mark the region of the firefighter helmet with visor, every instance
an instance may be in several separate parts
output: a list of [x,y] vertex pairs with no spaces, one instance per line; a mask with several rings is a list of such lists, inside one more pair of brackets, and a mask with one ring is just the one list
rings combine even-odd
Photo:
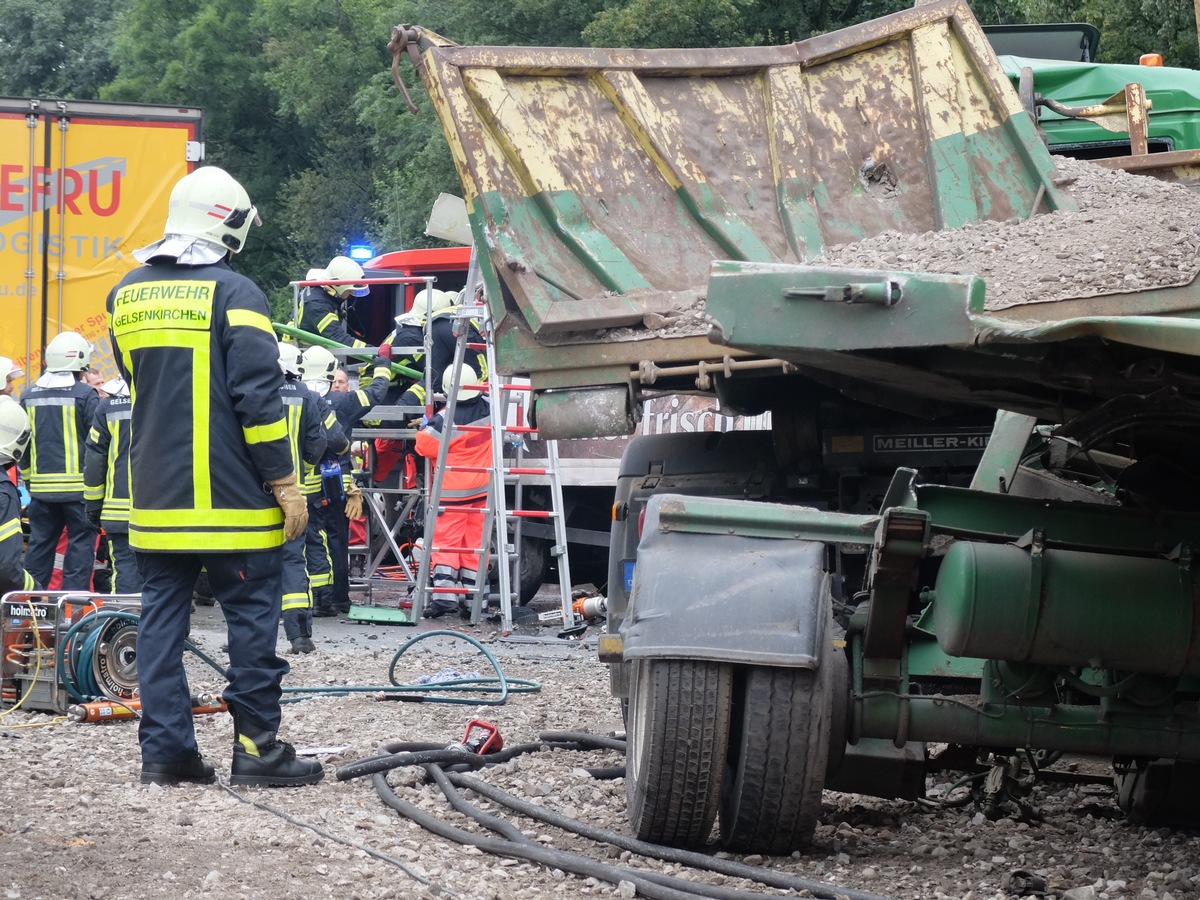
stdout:
[[[483,392],[476,387],[479,383],[479,378],[474,369],[464,362],[458,368],[458,377],[457,402],[463,402],[475,399]],[[442,382],[443,391],[448,397],[455,386],[455,370],[453,366],[449,366],[443,371]]]
[[243,249],[248,231],[252,225],[261,225],[261,220],[244,187],[225,170],[214,166],[203,166],[180,179],[172,190],[165,230],[165,234],[187,236],[199,239],[236,253]]
[[331,352],[323,347],[314,346],[307,349],[301,357],[299,367],[299,375],[308,387],[323,396],[327,394],[333,382],[338,366],[337,360]]
[[278,342],[279,362],[281,368],[285,375],[296,377],[300,375],[300,366],[301,354],[299,348],[294,344],[283,341]]
[[339,296],[345,295],[347,291],[354,297],[361,297],[369,295],[369,289],[366,284],[358,281],[364,277],[364,272],[361,265],[346,256],[335,256],[325,268],[326,275],[329,280],[360,282],[352,284],[327,285],[327,290]]
[[47,372],[80,372],[86,370],[90,365],[93,346],[77,332],[67,331],[56,335],[46,346],[44,355]]
[[8,464],[14,462],[19,462],[30,440],[31,428],[27,413],[16,400],[9,396],[0,396],[0,463]]

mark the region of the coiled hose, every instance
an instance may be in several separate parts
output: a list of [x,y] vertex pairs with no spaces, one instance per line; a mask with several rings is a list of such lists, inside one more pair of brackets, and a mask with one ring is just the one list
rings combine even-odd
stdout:
[[[392,657],[388,670],[389,684],[362,686],[283,686],[282,692],[296,696],[286,697],[283,702],[295,702],[319,695],[344,696],[353,693],[382,694],[380,699],[485,706],[502,706],[511,694],[540,692],[541,686],[538,681],[506,677],[493,654],[474,637],[457,631],[441,629],[417,634],[400,647]],[[140,617],[137,612],[99,608],[82,617],[67,630],[55,649],[55,662],[69,696],[77,703],[106,697],[93,675],[98,640],[105,620],[119,619],[138,624]],[[435,636],[451,637],[468,642],[486,658],[496,676],[452,679],[433,683],[408,685],[399,683],[396,676],[397,663],[406,652],[419,642]],[[188,640],[183,647],[224,678],[226,669]],[[468,694],[472,696],[442,696],[442,694]]]
[[[506,702],[510,694],[540,692],[541,686],[538,681],[506,677],[492,653],[474,637],[457,631],[442,629],[417,634],[400,647],[392,657],[388,671],[389,685],[372,686],[284,687],[283,692],[306,695],[294,699],[304,699],[316,695],[342,695],[359,692],[369,692],[383,695],[379,699],[409,702],[427,702],[483,706],[500,706]],[[405,685],[397,682],[396,667],[399,660],[407,651],[421,641],[438,636],[455,638],[468,642],[486,658],[496,677],[462,678],[423,684]],[[491,699],[482,699],[477,696],[439,696],[443,692],[449,694],[495,694]]]
[[[758,894],[602,862],[571,852],[552,849],[529,839],[510,823],[484,812],[463,798],[456,788],[463,787],[524,815],[569,832],[645,856],[748,880],[770,887],[809,892],[813,897],[855,900],[888,900],[881,895],[790,875],[700,853],[653,844],[544,809],[467,775],[445,772],[441,766],[466,764],[475,769],[504,762],[522,753],[545,749],[625,749],[623,740],[575,732],[543,732],[540,741],[481,756],[456,748],[448,749],[432,743],[390,742],[381,748],[385,753],[340,768],[337,773],[339,781],[371,774],[375,790],[386,805],[436,835],[498,855],[519,858],[615,884],[626,880],[634,884],[640,895],[667,900],[702,897],[718,900],[746,900]],[[398,797],[386,778],[386,770],[400,766],[420,764],[439,786],[453,808],[502,837],[495,838],[464,830]]]

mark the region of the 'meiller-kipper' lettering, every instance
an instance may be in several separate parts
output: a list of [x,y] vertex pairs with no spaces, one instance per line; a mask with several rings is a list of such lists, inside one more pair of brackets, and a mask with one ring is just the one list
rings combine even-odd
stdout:
[[980,450],[987,446],[988,435],[983,434],[965,435],[917,435],[876,436],[874,440],[875,451],[880,452],[946,450]]

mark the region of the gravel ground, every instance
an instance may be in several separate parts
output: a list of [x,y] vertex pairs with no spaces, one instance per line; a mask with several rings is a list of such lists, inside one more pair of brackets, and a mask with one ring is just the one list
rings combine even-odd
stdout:
[[[6,898],[306,897],[369,898],[409,897],[518,898],[639,895],[631,882],[616,885],[450,843],[384,807],[367,777],[339,783],[336,768],[373,755],[389,740],[453,742],[473,716],[498,723],[508,746],[534,741],[546,730],[620,731],[621,719],[588,635],[581,642],[502,641],[486,626],[462,629],[486,643],[508,677],[539,681],[541,692],[514,694],[502,707],[381,702],[364,693],[319,697],[285,706],[284,735],[302,750],[319,751],[328,775],[317,787],[229,790],[220,785],[167,788],[140,785],[135,724],[84,725],[60,723],[47,714],[19,710],[0,720],[0,749],[7,773],[0,786],[0,887]],[[1200,838],[1198,834],[1129,825],[1120,819],[1107,786],[1039,787],[1033,796],[1044,822],[988,821],[974,807],[952,809],[827,792],[813,848],[789,858],[735,857],[758,867],[898,898],[1003,898],[1015,869],[1046,878],[1051,897],[1180,899],[1200,896]],[[477,776],[538,805],[624,833],[624,781],[593,779],[584,767],[621,765],[619,751],[553,751],[526,754]],[[384,685],[395,649],[434,622],[412,628],[317,620],[317,653],[294,658],[286,684],[297,686]],[[786,893],[640,857],[507,813],[524,833],[546,847],[583,852],[596,860],[774,895]],[[400,684],[449,668],[487,673],[487,660],[465,641],[435,636],[417,644],[396,663]],[[418,769],[404,767],[388,776],[399,796],[470,831],[479,830],[451,811]],[[221,714],[196,718],[199,744],[221,774],[227,773],[231,755],[228,717]],[[219,656],[223,625],[218,609],[202,609],[193,617],[193,635],[200,648]],[[220,689],[221,679],[210,668],[194,665],[193,688]],[[930,781],[931,797],[944,791],[949,775]]]

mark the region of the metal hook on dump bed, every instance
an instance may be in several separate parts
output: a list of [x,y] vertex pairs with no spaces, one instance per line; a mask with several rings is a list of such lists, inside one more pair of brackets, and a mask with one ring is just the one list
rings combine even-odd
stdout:
[[404,97],[405,103],[410,112],[416,113],[418,108],[408,92],[399,72],[399,57],[406,49],[415,67],[420,74],[423,64],[420,54],[419,43],[420,29],[406,24],[393,26],[391,39],[387,46],[392,55],[392,72],[394,81],[398,89]]

